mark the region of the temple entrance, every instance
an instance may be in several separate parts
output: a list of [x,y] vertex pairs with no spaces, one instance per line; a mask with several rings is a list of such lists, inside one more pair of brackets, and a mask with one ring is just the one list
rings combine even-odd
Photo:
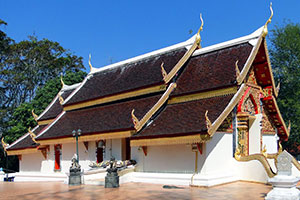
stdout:
[[60,171],[61,169],[61,162],[60,164],[61,156],[61,151],[62,145],[60,144],[56,144],[58,145],[54,145],[55,158],[55,162],[54,171]]
[[105,147],[105,141],[103,140],[99,140],[101,141],[97,141],[96,144],[96,159],[97,163],[101,163],[103,160],[103,155]]
[[103,148],[97,147],[96,153],[97,159],[97,163],[101,163],[103,160]]
[[122,160],[130,160],[131,158],[131,152],[130,143],[130,139],[128,138],[123,138],[122,141]]

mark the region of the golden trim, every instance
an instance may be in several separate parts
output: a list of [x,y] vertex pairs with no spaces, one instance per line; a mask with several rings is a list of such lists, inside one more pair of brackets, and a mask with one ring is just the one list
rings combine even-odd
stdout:
[[145,115],[140,121],[134,116],[134,108],[131,113],[134,120],[138,120],[137,121],[134,121],[134,126],[137,132],[141,130],[142,128],[146,123],[159,109],[168,99],[171,92],[176,88],[177,84],[175,83],[171,83],[168,88],[165,92],[157,102]]
[[65,85],[65,84],[63,80],[63,74],[61,72],[61,77],[60,82],[61,80],[62,89]]
[[[206,110],[205,115],[206,124],[207,130],[209,130],[211,129],[212,124],[207,115],[208,115],[208,110]],[[207,132],[209,133],[210,131]]]
[[9,144],[5,143],[4,138],[3,136],[1,140],[2,146],[5,152],[7,152],[6,148],[7,149],[8,146],[9,148]]
[[237,79],[237,81],[238,85],[242,84],[248,73],[250,68],[251,67],[254,60],[256,56],[262,41],[263,37],[261,35],[258,40],[257,45],[252,50],[248,59],[245,64],[243,69],[240,74],[240,75]]
[[32,111],[32,115],[35,121],[37,121],[38,117],[39,116],[34,113],[34,109],[32,109],[31,113]]
[[283,126],[287,133],[288,138],[290,134],[283,119],[278,106],[277,103],[276,99],[273,97],[275,96],[272,97],[275,107],[275,108],[279,117],[281,121]]
[[28,130],[28,132],[33,142],[37,143],[35,139],[36,135],[31,131],[31,127],[29,127]]
[[235,64],[236,77],[237,81],[240,75],[240,71],[238,65],[239,60],[237,60]]
[[242,85],[240,88],[231,100],[227,106],[221,114],[213,123],[211,127],[208,131],[208,134],[211,136],[216,132],[219,127],[227,117],[228,115],[238,103],[242,97],[244,93],[246,90],[246,86],[247,85],[243,84]]
[[200,41],[201,43],[201,39],[200,32],[201,30],[202,32],[204,23],[202,18],[202,14],[200,14],[201,24],[201,25],[196,35],[195,41],[194,42],[190,49],[186,52],[183,56],[167,75],[163,78],[165,82],[165,83],[169,83],[172,79],[186,62],[192,55],[197,48],[201,48]]
[[135,112],[134,108],[131,113],[131,115],[134,126],[136,126],[139,122],[138,118],[134,115],[134,110]]
[[194,52],[198,47],[198,46],[196,39],[192,46],[183,56],[167,75],[164,77],[164,81],[165,83],[169,83],[172,79],[177,73],[186,62],[192,55]]
[[173,137],[161,138],[143,139],[131,139],[130,144],[131,147],[138,146],[153,146],[168,145],[183,144],[187,144],[202,143],[208,141],[199,134],[195,135],[183,136]]
[[64,100],[60,93],[58,93],[59,101],[61,105],[64,103]]
[[47,119],[49,120],[44,120],[38,121],[38,125],[47,125],[53,122],[55,119]]
[[111,96],[88,101],[87,102],[79,103],[77,104],[64,106],[64,111],[67,111],[82,108],[86,107],[91,106],[102,104],[114,101],[129,98],[139,96],[152,93],[159,92],[166,90],[166,85],[162,84],[163,85],[153,86],[151,87],[138,90],[124,93]]
[[34,153],[38,152],[37,148],[31,148],[29,149],[14,150],[7,150],[7,155],[18,155],[27,154]]
[[165,80],[166,76],[167,76],[167,72],[165,70],[163,66],[164,66],[164,62],[162,62],[161,67],[161,71],[163,79]]
[[89,61],[88,61],[90,69],[90,73],[93,69],[93,67],[91,63],[91,54],[89,54]]
[[272,69],[271,64],[271,63],[268,51],[266,40],[264,40],[264,45],[266,57],[269,70],[271,78],[272,85],[275,97],[279,96],[278,95],[278,93],[276,89],[275,82]]
[[[131,137],[133,131],[124,131],[120,132],[114,132],[98,134],[88,135],[84,135],[79,137],[78,140],[80,142],[90,141],[94,141],[108,139],[117,139]],[[59,144],[68,143],[75,143],[75,141],[76,141],[74,137],[68,137],[66,138],[59,138],[53,139],[41,140],[37,139],[37,142],[41,145]]]
[[195,94],[181,96],[177,97],[173,97],[168,100],[168,104],[173,104],[180,103],[197,100],[203,99],[220,96],[223,96],[231,94],[235,94],[237,91],[237,86],[233,86],[235,87],[232,87],[221,89],[210,91],[197,93]]
[[263,33],[262,35],[264,36],[262,37],[266,37],[267,33],[268,35],[268,30],[267,25],[270,23],[273,16],[272,1],[270,4],[270,8],[271,14],[269,18],[265,24],[264,26]]
[[200,44],[202,40],[201,41],[200,31],[204,30],[203,29],[204,22],[202,17],[202,13],[200,13],[201,26],[200,27],[198,30],[197,34],[196,35],[196,41],[198,45],[199,48],[201,48],[201,44]]
[[237,148],[234,156],[237,161],[246,162],[248,161],[255,160],[259,161],[263,166],[266,171],[268,176],[271,178],[275,176],[276,174],[272,171],[271,167],[266,158],[263,154],[254,154],[246,156],[241,156],[239,148],[238,150]]
[[290,133],[291,127],[291,121],[289,119],[289,124],[287,129],[288,131],[288,133]]
[[276,87],[276,91],[278,95],[279,94],[280,88],[280,83],[279,81]]
[[296,168],[300,171],[300,165],[298,161],[292,156],[292,162]]

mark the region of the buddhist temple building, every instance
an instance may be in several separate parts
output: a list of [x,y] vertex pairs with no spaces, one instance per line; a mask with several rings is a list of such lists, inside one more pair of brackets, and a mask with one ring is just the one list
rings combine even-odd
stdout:
[[71,86],[63,85],[62,89],[41,115],[36,117],[38,125],[16,141],[5,148],[8,155],[19,155],[21,176],[16,174],[16,181],[26,179],[24,174],[33,173],[40,175],[35,180],[51,180],[49,173],[58,180],[63,180],[71,164],[71,159],[75,152],[75,139],[72,132],[80,129],[79,146],[79,157],[81,168],[88,172],[90,162],[100,163],[113,157],[119,160],[135,160],[137,163],[132,173],[127,174],[127,181],[158,183],[171,183],[181,185],[189,185],[210,186],[240,180],[267,182],[268,174],[262,164],[257,159],[247,163],[238,161],[235,157],[238,149],[239,155],[245,157],[264,152],[277,154],[280,141],[286,141],[289,136],[289,130],[282,117],[276,102],[279,89],[274,80],[266,42],[267,24],[248,35],[207,47],[201,47],[201,26],[197,34],[186,41],[136,57],[100,68],[91,67],[90,72],[82,82]]

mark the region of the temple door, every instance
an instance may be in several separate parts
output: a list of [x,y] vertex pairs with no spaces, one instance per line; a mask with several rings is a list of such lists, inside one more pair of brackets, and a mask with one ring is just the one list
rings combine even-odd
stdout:
[[103,160],[103,148],[97,147],[96,153],[97,159],[97,163],[101,163]]
[[61,170],[61,166],[60,162],[61,156],[61,146],[62,148],[61,144],[56,144],[58,145],[54,145],[55,157],[55,164],[54,168],[55,166],[54,170],[57,171]]

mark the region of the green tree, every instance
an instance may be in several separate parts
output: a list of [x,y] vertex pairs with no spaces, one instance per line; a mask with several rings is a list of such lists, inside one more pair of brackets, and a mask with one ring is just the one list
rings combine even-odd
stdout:
[[[36,114],[42,113],[44,109],[48,106],[60,90],[61,86],[60,77],[55,78],[50,80],[42,87],[37,89],[36,95],[31,102],[27,102],[22,104],[15,109],[8,123],[10,127],[8,131],[4,133],[5,139],[8,143],[11,143],[26,133],[29,127],[33,127],[37,125],[31,113],[32,109],[34,109]],[[87,74],[81,70],[77,72],[67,72],[63,79],[65,84],[70,85],[81,82]]]
[[289,23],[282,26],[276,26],[274,30],[271,31],[271,35],[270,39],[271,43],[270,53],[272,65],[274,72],[274,76],[276,80],[281,81],[280,90],[278,98],[278,104],[284,118],[286,122],[291,121],[291,131],[290,136],[288,142],[284,142],[284,147],[290,151],[291,153],[295,155],[300,153],[297,147],[300,146],[300,104],[300,59],[300,24]]
[[[2,135],[5,137],[5,141],[10,144],[28,132],[28,128],[33,127],[37,125],[31,113],[32,109],[35,109],[36,114],[40,114],[51,102],[56,95],[60,91],[61,87],[60,77],[59,76],[46,82],[44,86],[37,89],[36,95],[31,102],[27,102],[23,103],[16,108],[13,112],[8,123],[11,127]],[[3,149],[1,147],[0,156],[0,167],[7,168],[18,172],[18,159],[16,156],[12,157],[11,156],[7,159],[4,155]],[[66,85],[70,85],[81,82],[87,74],[81,70],[77,72],[67,72],[63,79]]]

